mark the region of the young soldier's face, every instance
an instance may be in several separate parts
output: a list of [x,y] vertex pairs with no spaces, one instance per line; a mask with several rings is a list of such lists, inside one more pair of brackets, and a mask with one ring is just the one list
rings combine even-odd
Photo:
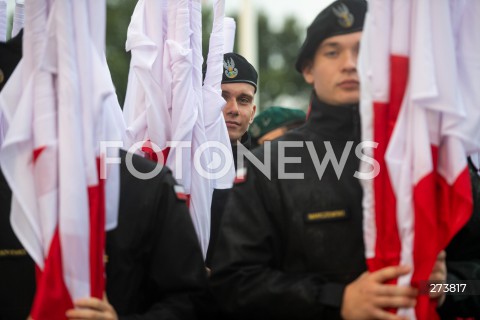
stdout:
[[247,83],[226,83],[221,85],[222,91],[222,95],[226,102],[223,112],[227,127],[230,141],[235,144],[243,135],[247,131],[248,127],[252,122],[256,111],[256,106],[253,102],[255,92],[255,88],[251,85]]
[[313,59],[303,70],[303,75],[306,82],[313,85],[318,98],[324,102],[333,105],[343,105],[347,104],[358,103],[359,99],[359,80],[357,72],[357,62],[361,32],[357,32],[348,34],[330,37],[324,40],[317,49]]

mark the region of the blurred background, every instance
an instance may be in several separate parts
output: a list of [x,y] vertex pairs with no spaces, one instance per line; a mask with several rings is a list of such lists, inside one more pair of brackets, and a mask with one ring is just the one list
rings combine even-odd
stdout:
[[[306,110],[308,106],[308,99],[311,89],[304,82],[302,77],[294,68],[297,53],[304,39],[306,29],[320,11],[334,0],[226,0],[226,15],[234,18],[237,24],[237,28],[234,51],[244,55],[256,68],[259,73],[259,91],[255,101],[260,111],[271,106],[282,106]],[[133,0],[107,0],[107,59],[121,105],[123,105],[127,83],[130,57],[130,53],[125,52],[125,42],[130,19],[137,1]],[[213,0],[203,0],[203,50],[205,58],[208,51],[208,43],[212,22],[212,10]],[[15,0],[9,0],[8,4],[10,25],[15,4]]]

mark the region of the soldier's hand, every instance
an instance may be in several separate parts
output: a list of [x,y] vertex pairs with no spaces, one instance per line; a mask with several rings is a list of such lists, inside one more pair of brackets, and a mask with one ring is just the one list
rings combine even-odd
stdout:
[[76,309],[71,309],[66,312],[66,317],[70,320],[119,320],[115,310],[109,303],[105,295],[103,300],[95,298],[90,298],[80,299],[74,302]]
[[410,272],[410,267],[406,266],[393,266],[384,268],[372,273],[366,272],[359,277],[345,288],[342,305],[341,312],[342,317],[347,320],[352,319],[358,320],[369,319],[401,320],[405,318],[390,313],[384,310],[386,308],[392,308],[413,307],[416,303],[417,289],[410,287],[405,287],[394,285],[384,284],[386,281],[395,279]]
[[[436,283],[445,283],[447,278],[446,257],[446,251],[441,251],[438,256],[433,268],[432,272],[429,278],[430,281]],[[438,305],[442,305],[445,299],[445,294],[441,289],[437,292],[433,292],[429,289],[429,295],[431,299],[438,299]]]

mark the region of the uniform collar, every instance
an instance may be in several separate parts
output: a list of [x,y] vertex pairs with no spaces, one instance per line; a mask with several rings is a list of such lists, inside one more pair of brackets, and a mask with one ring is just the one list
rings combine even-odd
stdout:
[[[251,139],[250,135],[247,131],[241,138],[239,142],[240,143],[248,150],[252,149],[251,148]],[[238,149],[237,144],[232,144],[232,149],[234,161],[234,166],[236,170],[237,168],[237,159]]]
[[310,132],[317,134],[325,139],[332,140],[360,141],[360,121],[359,106],[358,104],[354,104],[339,106],[333,106],[319,100],[314,92],[312,95],[306,126]]

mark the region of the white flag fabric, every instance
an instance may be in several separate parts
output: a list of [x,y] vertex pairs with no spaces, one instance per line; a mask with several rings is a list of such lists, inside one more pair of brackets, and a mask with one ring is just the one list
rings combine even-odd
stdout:
[[[227,128],[223,114],[223,109],[226,103],[222,96],[221,83],[223,71],[223,54],[231,51],[224,51],[227,47],[233,49],[235,26],[233,19],[224,19],[225,11],[225,2],[216,0],[213,5],[214,15],[212,33],[210,37],[209,50],[207,60],[207,68],[204,81],[203,90],[203,102],[205,113],[205,124],[207,137],[209,141],[215,141],[216,145],[212,147],[212,157],[218,158],[225,157],[215,162],[223,164],[220,171],[216,172],[219,175],[213,180],[214,184],[214,188],[221,189],[232,188],[235,172],[233,162],[233,154]],[[230,43],[224,43],[228,39]]]
[[7,28],[7,4],[8,4],[6,0],[0,0],[0,42],[6,42]]
[[164,41],[167,29],[167,10],[168,4],[167,0],[139,0],[135,8],[128,30],[126,46],[126,50],[131,52],[131,60],[127,91],[123,110],[126,127],[127,149],[136,143],[150,140],[167,153],[167,141],[171,141],[171,117],[168,109],[171,104],[171,77],[169,69],[164,69]]
[[190,211],[201,247],[204,258],[206,257],[210,236],[210,228],[211,222],[210,213],[213,190],[213,182],[211,178],[209,167],[211,163],[211,154],[207,138],[205,121],[206,111],[203,106],[202,85],[202,66],[203,62],[202,49],[202,27],[201,4],[200,0],[194,0],[189,2],[189,7],[191,11],[189,24],[192,32],[191,36],[192,62],[192,72],[191,77],[194,96],[194,105],[197,111],[197,115],[196,120],[192,129],[192,145],[190,153],[191,174],[190,191],[191,196],[190,207]]
[[[127,94],[124,109],[126,127],[127,147],[135,145],[145,152],[145,155],[153,160],[165,163],[170,167],[175,177],[186,191],[192,219],[204,256],[208,247],[210,228],[210,212],[213,187],[226,188],[231,186],[234,178],[232,153],[222,112],[225,102],[221,95],[220,85],[222,76],[224,32],[223,34],[224,1],[215,1],[214,5],[215,15],[214,26],[211,37],[207,76],[202,87],[202,45],[201,0],[162,1],[154,0],[140,0],[137,4],[129,27],[126,48],[132,53]],[[226,162],[231,162],[231,167],[221,168],[218,180],[214,171]],[[219,152],[215,153],[213,148],[220,148]],[[211,158],[214,153],[221,156]]]
[[[42,184],[46,186],[52,182],[47,178],[44,182],[35,167],[32,159],[36,154],[41,163],[46,164],[38,156],[42,148],[46,155],[56,148],[56,126],[43,128],[57,111],[52,108],[53,90],[52,75],[45,71],[40,62],[44,56],[46,42],[48,10],[48,5],[46,1],[39,1],[29,6],[30,16],[36,18],[29,20],[28,31],[24,36],[24,55],[22,60],[2,92],[0,98],[1,109],[5,117],[7,133],[2,148],[0,159],[4,173],[13,191],[12,210],[12,226],[20,240],[37,264],[43,268],[44,264],[44,256],[48,251],[48,246],[53,236],[52,225],[56,225],[56,215],[52,216],[49,209],[42,215],[37,210],[43,212],[42,208],[36,208],[36,187]],[[34,31],[41,32],[44,36],[38,36]],[[46,172],[50,173],[50,170],[41,164]],[[41,134],[34,139],[35,132]],[[32,124],[38,124],[38,129]],[[45,219],[41,224],[39,219]],[[25,170],[30,174],[25,174]]]
[[37,320],[64,319],[66,310],[73,307],[72,301],[87,296],[102,298],[104,290],[104,251],[105,227],[115,227],[118,209],[119,175],[118,166],[107,169],[107,181],[99,176],[101,160],[107,155],[100,148],[100,142],[106,140],[121,141],[124,128],[121,114],[103,53],[102,41],[96,33],[105,26],[105,18],[100,15],[89,15],[89,10],[100,5],[106,6],[105,1],[61,1],[44,0],[27,2],[24,41],[24,58],[0,96],[0,107],[8,123],[7,133],[0,154],[0,163],[13,193],[11,221],[14,231],[37,265],[40,271],[31,316]]
[[[226,53],[233,52],[235,39],[236,25],[236,23],[234,19],[230,17],[225,17],[224,20],[224,41],[223,52]],[[214,11],[215,13],[215,8]],[[215,15],[214,18],[215,20]]]
[[[362,84],[362,99],[361,108],[364,139],[372,139],[380,144],[373,152],[373,157],[381,164],[381,173],[372,181],[364,181],[364,225],[367,261],[370,269],[375,270],[389,265],[406,264],[413,266],[413,273],[398,279],[400,285],[410,284],[417,287],[428,279],[437,256],[466,222],[470,216],[472,208],[471,189],[466,159],[469,153],[478,151],[478,141],[472,141],[479,133],[478,105],[471,103],[478,93],[463,79],[474,80],[478,75],[471,75],[464,59],[477,71],[480,58],[477,52],[471,54],[471,42],[479,33],[470,31],[478,26],[478,22],[462,19],[478,11],[478,5],[468,1],[430,0],[391,1],[371,0],[369,5],[360,57]],[[411,319],[437,319],[435,302],[426,295],[420,295],[415,309],[399,310],[398,313]],[[393,224],[397,230],[391,230]]]
[[12,38],[16,36],[24,26],[25,17],[24,6],[24,0],[16,0],[15,3],[15,9],[13,19],[12,33],[11,36]]

